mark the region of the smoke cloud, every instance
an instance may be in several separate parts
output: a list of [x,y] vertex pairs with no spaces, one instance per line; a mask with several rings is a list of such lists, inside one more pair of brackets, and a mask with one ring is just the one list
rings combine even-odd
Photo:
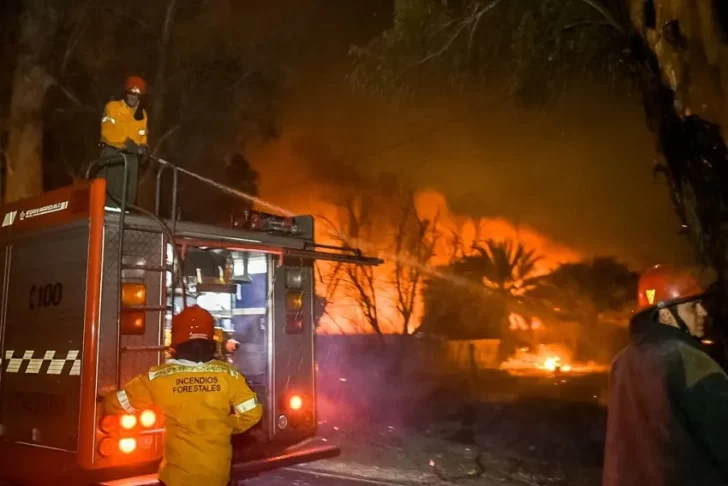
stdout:
[[[301,63],[292,72],[290,87],[284,106],[282,136],[273,143],[247,149],[251,159],[261,174],[261,195],[298,212],[331,214],[328,204],[341,189],[369,191],[384,174],[413,182],[420,190],[441,194],[451,212],[462,217],[474,216],[507,222],[514,227],[527,227],[544,238],[583,256],[615,255],[638,267],[662,261],[681,262],[691,259],[688,243],[677,234],[679,223],[671,204],[665,182],[652,176],[652,161],[655,155],[653,135],[647,131],[638,100],[609,98],[599,87],[584,87],[581,92],[568,93],[558,104],[538,112],[519,108],[511,100],[479,98],[463,93],[394,106],[392,100],[375,98],[352,90],[345,78],[350,66],[346,54],[350,44],[362,44],[385,28],[391,20],[391,1],[353,2],[334,7],[309,7],[310,16],[296,19],[311,24],[301,29],[311,34],[302,46]],[[500,237],[494,233],[483,237]]]

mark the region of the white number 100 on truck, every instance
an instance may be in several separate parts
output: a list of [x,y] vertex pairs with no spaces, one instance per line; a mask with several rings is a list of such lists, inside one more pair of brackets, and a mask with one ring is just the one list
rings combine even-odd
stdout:
[[263,420],[252,430],[233,441],[232,479],[241,479],[268,470],[337,455],[338,447],[306,445],[316,434],[315,298],[313,264],[320,259],[355,265],[379,265],[380,260],[363,256],[359,250],[315,244],[313,216],[279,216],[249,210],[241,224],[223,228],[159,216],[162,173],[173,173],[171,215],[177,215],[177,182],[179,173],[211,184],[221,190],[232,190],[159,159],[156,212],[147,212],[123,201],[116,207],[108,207],[105,180],[94,179],[0,207],[0,354],[2,369],[0,376],[0,480],[41,485],[152,484],[163,451],[164,417],[158,409],[139,410],[132,414],[104,417],[102,397],[165,361],[172,316],[186,306],[198,304],[215,316],[219,355],[240,370],[264,407]]

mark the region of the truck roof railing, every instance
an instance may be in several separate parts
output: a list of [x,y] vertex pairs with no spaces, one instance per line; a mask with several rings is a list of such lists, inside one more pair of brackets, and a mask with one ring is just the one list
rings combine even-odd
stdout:
[[[221,192],[244,201],[273,210],[277,214],[263,213],[252,209],[245,212],[246,224],[254,226],[245,229],[276,232],[291,236],[313,240],[312,228],[304,228],[299,232],[293,223],[294,219],[301,218],[284,209],[259,198],[179,166],[159,157],[148,156],[157,163],[154,212],[154,216],[168,218],[174,226],[179,218],[179,203],[178,199],[179,185],[179,173],[183,174]],[[133,182],[128,179],[128,164],[127,159],[131,154],[120,151],[118,156],[97,160],[88,167],[86,174],[87,179],[91,178],[93,173],[101,168],[119,165],[124,166],[123,192],[121,200],[117,200],[113,195],[109,195],[123,212],[130,208],[145,213],[150,213],[126,200],[129,184]],[[172,171],[172,187],[170,215],[161,216],[162,183],[163,177],[167,171]],[[254,223],[260,223],[257,228]]]
[[[129,203],[126,198],[129,184],[127,156],[132,155],[120,151],[118,156],[97,161],[88,168],[86,177],[90,178],[94,168],[117,165],[123,165],[124,172],[121,202],[115,199],[120,209],[119,221],[121,242],[123,245],[123,235],[124,221],[127,208],[131,208],[156,220],[165,229],[171,241],[175,241],[177,233],[178,209],[179,174],[183,174],[226,194],[257,205],[269,208],[283,214],[282,216],[250,210],[246,223],[248,226],[240,229],[268,232],[304,240],[305,244],[302,249],[295,249],[295,255],[304,258],[317,258],[326,260],[374,265],[382,263],[382,259],[364,256],[359,249],[346,246],[335,246],[319,244],[314,241],[314,222],[312,216],[296,216],[285,210],[259,198],[179,166],[159,157],[150,156],[158,165],[156,176],[155,204],[153,212]],[[169,225],[162,220],[161,210],[162,179],[166,171],[172,171],[172,189]],[[286,253],[293,257],[294,250],[289,248]]]

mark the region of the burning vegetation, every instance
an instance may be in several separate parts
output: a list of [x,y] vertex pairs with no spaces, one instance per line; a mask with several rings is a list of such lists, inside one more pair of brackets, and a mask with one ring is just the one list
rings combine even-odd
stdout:
[[612,258],[585,260],[583,254],[559,244],[528,227],[514,225],[504,220],[466,217],[451,213],[443,196],[433,191],[417,192],[390,175],[365,184],[360,180],[355,189],[324,186],[308,194],[308,200],[297,199],[289,193],[272,201],[298,212],[311,212],[318,216],[317,238],[321,243],[347,244],[383,258],[386,263],[376,269],[351,269],[332,263],[318,263],[317,286],[322,305],[319,334],[390,334],[432,336],[453,340],[498,340],[497,356],[485,366],[514,374],[583,373],[602,371],[623,342],[636,276],[623,264]]
[[593,361],[581,362],[573,360],[573,352],[564,346],[544,345],[538,345],[534,350],[529,347],[522,347],[516,350],[515,354],[502,363],[499,368],[507,371],[511,374],[521,376],[529,376],[543,374],[567,374],[571,376],[608,371],[608,365],[600,364]]

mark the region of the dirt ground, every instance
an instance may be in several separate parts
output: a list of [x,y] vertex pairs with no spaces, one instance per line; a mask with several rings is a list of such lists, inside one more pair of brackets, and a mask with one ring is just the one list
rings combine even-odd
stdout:
[[596,486],[600,484],[606,419],[605,399],[606,375],[590,375],[582,377],[547,376],[520,378],[497,372],[479,373],[478,377],[452,377],[448,380],[408,379],[404,381],[371,374],[349,372],[347,377],[319,377],[320,388],[319,429],[323,437],[340,445],[344,451],[341,459],[347,463],[386,470],[404,470],[430,478],[435,485],[438,479],[455,480],[459,484],[490,484],[491,480],[503,484],[526,485]]

